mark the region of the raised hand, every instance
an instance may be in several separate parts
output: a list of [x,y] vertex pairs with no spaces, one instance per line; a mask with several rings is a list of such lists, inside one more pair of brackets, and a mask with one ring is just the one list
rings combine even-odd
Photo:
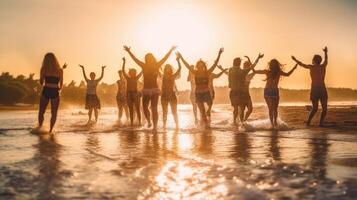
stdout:
[[259,53],[258,58],[259,59],[263,58],[264,56],[264,54]]
[[291,56],[291,58],[295,61],[296,61],[298,60],[294,57],[296,56]]
[[83,65],[79,65],[80,68],[84,69],[84,66]]
[[323,47],[323,50],[326,54],[328,51],[327,45],[324,49]]
[[125,57],[122,58],[124,64],[126,61]]
[[170,51],[174,51],[177,47],[178,46],[172,46],[170,50]]
[[176,52],[176,58],[177,62],[181,57],[181,54],[178,52]]
[[66,69],[67,67],[67,63],[64,63],[63,67],[61,68]]
[[107,66],[102,66],[103,71],[106,67]]
[[130,47],[129,47],[125,45],[123,46],[125,51],[130,52]]
[[224,52],[224,48],[220,48],[219,50],[219,54],[223,53]]

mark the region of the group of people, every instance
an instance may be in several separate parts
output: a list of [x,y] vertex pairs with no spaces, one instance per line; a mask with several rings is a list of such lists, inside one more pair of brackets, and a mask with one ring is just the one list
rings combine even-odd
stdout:
[[[248,119],[253,110],[253,106],[249,91],[250,82],[256,74],[265,75],[266,84],[264,90],[264,96],[269,112],[269,118],[273,129],[277,126],[279,99],[279,81],[282,76],[290,76],[299,65],[310,70],[310,75],[312,80],[310,97],[312,108],[307,121],[307,125],[311,125],[311,121],[318,109],[319,100],[322,107],[322,111],[319,125],[323,127],[327,109],[327,102],[328,96],[324,80],[328,61],[328,48],[324,47],[324,62],[320,55],[315,55],[311,64],[304,64],[292,55],[292,59],[297,63],[288,73],[283,71],[283,65],[276,59],[269,60],[267,69],[261,70],[254,69],[264,55],[260,53],[253,63],[249,57],[245,56],[246,60],[241,68],[242,59],[238,57],[233,60],[233,67],[225,68],[218,64],[224,48],[219,49],[218,55],[212,66],[208,68],[206,63],[200,59],[194,66],[188,63],[180,52],[176,52],[177,68],[175,72],[173,66],[165,63],[176,47],[172,47],[161,60],[157,60],[152,53],[146,54],[143,61],[137,58],[127,45],[123,48],[141,69],[141,73],[137,73],[136,69],[132,68],[127,73],[125,67],[126,61],[123,57],[123,66],[119,71],[118,90],[116,98],[118,106],[118,113],[119,121],[125,115],[130,118],[130,125],[133,126],[135,117],[138,125],[142,125],[141,106],[148,126],[157,129],[159,116],[158,107],[160,95],[163,115],[163,127],[166,128],[168,108],[170,106],[176,126],[179,129],[179,121],[177,111],[176,80],[180,78],[181,70],[181,63],[190,71],[187,80],[191,85],[190,99],[193,107],[194,118],[196,123],[200,122],[205,127],[209,127],[211,119],[211,111],[215,94],[213,80],[225,73],[228,77],[228,85],[230,89],[229,97],[233,108],[233,123],[238,124],[237,120],[244,122]],[[44,58],[40,75],[40,82],[43,87],[38,114],[39,127],[43,126],[44,116],[47,105],[51,101],[51,116],[50,131],[51,133],[56,122],[58,106],[60,101],[59,93],[63,85],[63,70],[67,65],[61,67],[53,53],[47,53]],[[83,66],[79,65],[82,69],[83,75],[87,85],[86,103],[84,108],[88,109],[89,123],[92,119],[92,113],[94,112],[96,122],[98,118],[98,111],[101,107],[99,98],[96,91],[97,85],[103,79],[105,66],[103,66],[101,76],[96,79],[96,74],[92,71],[88,79]],[[143,76],[143,88],[139,91],[138,82]],[[161,89],[158,83],[158,79],[162,80]],[[221,71],[217,74],[213,72],[217,68]],[[200,114],[200,118],[197,117],[197,109]]]

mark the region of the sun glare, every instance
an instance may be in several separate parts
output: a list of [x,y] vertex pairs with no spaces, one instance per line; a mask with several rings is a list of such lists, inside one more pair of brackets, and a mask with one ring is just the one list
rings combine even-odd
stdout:
[[171,7],[157,8],[155,13],[150,14],[144,18],[142,20],[140,28],[136,32],[139,43],[145,49],[149,49],[156,53],[161,53],[173,45],[177,45],[181,51],[183,50],[192,57],[198,57],[199,53],[211,46],[211,42],[214,37],[214,31],[213,27],[210,23],[210,17],[201,12],[188,7],[182,7],[178,8],[173,6]]

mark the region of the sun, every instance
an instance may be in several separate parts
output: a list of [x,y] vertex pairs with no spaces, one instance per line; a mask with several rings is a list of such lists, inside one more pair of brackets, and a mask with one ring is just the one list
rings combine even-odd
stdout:
[[202,54],[202,51],[206,50],[212,45],[212,41],[214,41],[214,28],[211,23],[210,17],[198,9],[194,9],[183,5],[178,6],[172,5],[168,7],[157,7],[153,13],[149,14],[142,18],[142,21],[135,32],[136,38],[140,43],[141,48],[148,49],[154,53],[164,53],[171,45],[176,45],[183,51],[191,57],[196,58]]

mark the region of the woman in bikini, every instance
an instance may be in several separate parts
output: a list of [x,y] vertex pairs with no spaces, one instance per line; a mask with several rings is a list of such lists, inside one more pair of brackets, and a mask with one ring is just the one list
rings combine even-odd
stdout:
[[165,65],[162,80],[162,88],[161,101],[163,113],[163,128],[166,129],[167,116],[168,110],[168,105],[170,104],[171,109],[174,119],[177,130],[179,128],[177,110],[177,100],[175,84],[175,80],[179,78],[180,76],[181,70],[181,66],[179,58],[177,54],[178,69],[175,73],[173,73],[173,69],[171,65],[167,64]]
[[269,69],[265,70],[254,70],[254,68],[253,67],[253,72],[257,74],[265,74],[266,76],[266,84],[264,90],[264,97],[268,107],[269,111],[269,116],[271,124],[274,129],[277,125],[278,109],[280,96],[279,98],[279,87],[278,89],[279,81],[281,76],[290,76],[294,71],[297,67],[297,65],[288,72],[287,73],[283,71],[282,70],[282,64],[280,64],[278,60],[274,59],[272,59],[268,64]]
[[129,108],[130,122],[131,126],[133,126],[134,116],[134,108],[135,106],[135,111],[137,115],[139,126],[141,125],[141,119],[140,100],[140,94],[138,91],[138,82],[142,75],[142,72],[137,75],[136,69],[133,68],[129,69],[129,73],[128,75],[125,71],[125,64],[123,64],[122,69],[123,74],[126,80],[126,86],[127,86],[126,90],[127,104]]
[[57,117],[57,113],[60,101],[59,93],[63,86],[63,70],[68,65],[64,64],[63,69],[60,66],[57,59],[53,53],[47,53],[44,58],[41,69],[40,74],[40,83],[43,87],[39,105],[39,109],[38,118],[39,128],[43,127],[44,116],[47,106],[51,101],[51,113],[50,128],[49,132],[51,133],[56,122]]
[[[156,130],[158,121],[158,102],[160,91],[157,81],[161,67],[166,61],[169,57],[172,52],[177,47],[172,47],[169,51],[161,60],[157,61],[153,54],[149,53],[145,55],[145,62],[140,61],[131,51],[129,47],[124,46],[124,50],[127,51],[130,56],[138,66],[139,65],[142,69],[144,80],[144,84],[142,92],[143,96],[142,103],[145,117],[148,123],[148,127],[151,127],[153,121],[153,129]],[[150,103],[152,115],[152,123],[150,116],[149,103]]]
[[196,86],[195,91],[195,99],[201,115],[201,120],[203,124],[207,127],[209,127],[208,119],[211,115],[210,110],[205,108],[205,102],[207,105],[209,109],[212,105],[212,98],[210,89],[209,84],[209,80],[212,73],[216,67],[223,52],[223,48],[222,47],[219,51],[218,56],[213,65],[208,70],[206,64],[206,63],[201,60],[199,60],[196,64],[196,69],[189,65],[179,52],[178,54],[179,58],[183,61],[184,65],[187,67],[194,77]]

